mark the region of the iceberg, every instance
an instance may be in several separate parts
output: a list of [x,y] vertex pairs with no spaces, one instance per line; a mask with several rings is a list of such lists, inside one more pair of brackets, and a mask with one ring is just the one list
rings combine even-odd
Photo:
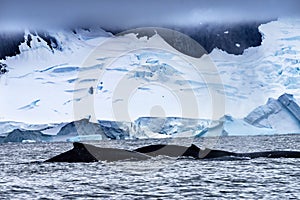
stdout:
[[39,131],[34,131],[26,130],[24,131],[17,129],[13,131],[9,133],[8,133],[6,137],[1,137],[0,139],[0,143],[6,143],[15,142],[19,143],[29,141],[40,142],[51,141],[52,136],[47,135],[43,134]]
[[56,128],[59,127],[60,124],[30,124],[22,122],[7,121],[4,121],[0,122],[0,136],[5,136],[9,133],[17,129],[21,130],[22,131],[41,131],[43,134],[48,135],[53,135],[58,133],[56,132],[52,133],[51,130]]
[[98,122],[101,127],[101,129],[108,139],[127,139],[131,137],[130,134],[130,130],[132,126],[132,123],[128,122],[109,121],[105,120],[99,120]]
[[26,142],[30,141],[41,142],[65,142],[86,141],[99,140],[122,139],[127,139],[131,137],[129,130],[131,126],[132,128],[132,123],[99,120],[99,122],[92,122],[88,119],[80,119],[82,120],[73,121],[68,123],[64,122],[59,124],[48,124],[34,125],[17,122],[0,122],[0,143],[17,142]]
[[96,138],[101,140],[102,139],[124,139],[128,137],[129,137],[128,129],[124,130],[120,128],[117,122],[100,121],[99,123],[90,122],[89,119],[83,119],[81,120],[75,121],[68,123],[61,128],[55,137],[58,138],[66,138],[66,136],[70,137],[74,137],[74,141],[83,141],[84,139],[88,139],[88,140],[92,138],[94,139]]
[[273,130],[278,133],[300,133],[300,108],[296,101],[291,94],[286,94],[286,93],[282,95],[277,99],[270,98],[265,105],[260,106],[252,111],[249,115],[244,118],[246,122],[256,127],[261,128],[268,128]]
[[267,135],[272,135],[276,134],[276,131],[273,129],[265,127],[258,127],[246,122],[245,120],[241,119],[236,119],[230,116],[225,116],[224,119],[225,117],[223,128],[223,134],[221,135],[232,136],[240,136]]

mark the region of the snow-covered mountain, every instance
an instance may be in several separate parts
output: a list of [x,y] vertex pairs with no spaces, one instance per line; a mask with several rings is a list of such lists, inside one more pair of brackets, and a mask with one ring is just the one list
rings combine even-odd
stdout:
[[[6,96],[0,100],[1,110],[0,118],[12,121],[20,121],[30,123],[53,123],[64,122],[82,119],[91,115],[88,109],[78,116],[74,116],[74,112],[80,110],[81,104],[92,99],[97,102],[94,106],[97,118],[92,120],[114,118],[114,105],[123,103],[124,97],[116,95],[115,87],[135,84],[139,87],[133,88],[139,93],[134,97],[145,99],[145,95],[151,96],[154,90],[160,98],[164,98],[165,105],[169,111],[174,110],[167,115],[180,115],[180,107],[175,108],[168,101],[176,104],[175,97],[168,87],[182,92],[184,101],[194,98],[199,99],[203,102],[208,102],[205,96],[192,96],[193,90],[190,86],[192,82],[198,84],[201,77],[190,65],[181,59],[189,57],[179,53],[170,46],[157,34],[149,39],[145,38],[137,38],[134,34],[118,37],[109,37],[109,43],[107,35],[100,37],[96,34],[87,35],[79,31],[75,33],[68,33],[64,32],[52,33],[60,45],[59,49],[52,49],[44,42],[38,42],[39,36],[32,36],[28,47],[27,40],[19,46],[21,53],[4,61],[8,66],[10,72],[1,77],[1,96]],[[122,119],[116,121],[133,121],[140,115],[145,115],[145,111],[151,104],[145,104],[140,100],[134,101],[147,106],[147,108],[135,108],[134,117]],[[193,62],[210,63],[208,56],[197,59],[189,58]],[[182,104],[187,109],[192,111],[199,103],[195,99],[193,104]],[[211,108],[205,106],[202,114],[211,115]],[[192,117],[198,117],[197,113],[185,112]],[[203,91],[208,95],[208,88],[203,87]],[[77,101],[79,109],[73,110]],[[124,83],[119,82],[123,76]],[[106,41],[105,45],[100,46],[98,46]],[[129,52],[123,56],[122,52]],[[157,85],[166,85],[165,88]],[[113,65],[107,65],[113,61]],[[188,99],[188,93],[192,98]],[[137,50],[134,48],[143,48]]]
[[72,121],[72,105],[71,100],[77,73],[85,57],[100,43],[112,35],[99,28],[92,28],[90,29],[78,29],[71,31],[64,30],[41,33],[26,30],[24,34],[24,41],[18,47],[20,53],[12,57],[8,57],[0,62],[5,63],[9,72],[4,74],[0,77],[0,93],[1,97],[6,97],[0,99],[0,109],[1,113],[0,120],[2,121],[6,119],[34,124],[45,124],[55,122]]
[[217,66],[225,87],[227,113],[237,118],[242,118],[249,113],[255,108],[263,104],[271,97],[276,98],[284,93],[294,94],[295,99],[300,99],[300,91],[298,86],[300,79],[300,62],[299,58],[300,52],[300,40],[299,36],[300,30],[300,23],[299,19],[281,19],[259,26],[259,29],[263,36],[263,40],[261,46],[253,48],[246,49],[243,55],[238,56],[230,55],[216,48],[210,55],[214,62]]
[[[79,28],[71,30],[50,30],[44,31],[30,30],[26,30],[4,31],[0,32],[0,58],[1,60],[16,56],[21,54],[25,51],[33,51],[37,49],[46,49],[51,52],[55,54],[55,51],[64,51],[67,49],[72,50],[72,43],[76,43],[81,46],[76,40],[85,41],[99,37],[108,37],[112,35],[99,27],[92,27],[90,28]],[[37,54],[37,52],[34,53]]]
[[[238,127],[246,127],[247,131],[239,134],[273,134],[284,129],[259,121],[252,123],[247,116],[246,121],[242,119],[257,107],[264,104],[268,98],[276,98],[284,93],[294,94],[294,99],[300,99],[300,90],[298,86],[300,82],[300,62],[299,58],[300,50],[300,20],[295,19],[281,19],[260,25],[259,30],[263,38],[260,46],[247,48],[241,55],[233,55],[219,49],[214,49],[209,55],[198,58],[191,58],[186,55],[177,54],[175,49],[168,45],[160,35],[156,34],[149,38],[145,37],[137,37],[133,34],[115,37],[99,28],[50,31],[43,33],[30,30],[26,30],[23,35],[23,40],[18,47],[20,54],[2,59],[0,62],[7,64],[8,73],[0,75],[0,119],[3,125],[1,129],[2,133],[7,133],[16,129],[27,130],[28,124],[36,124],[37,129],[28,130],[41,130],[47,134],[57,134],[66,124],[92,116],[91,122],[95,123],[106,120],[110,126],[122,126],[121,130],[139,130],[135,137],[152,137],[154,133],[167,136],[174,135],[195,125],[191,121],[186,121],[182,119],[195,118],[198,124],[196,130],[187,132],[191,135],[200,135],[208,129],[213,129],[217,127],[225,127],[222,133],[230,135],[238,133]],[[185,59],[189,60],[192,64],[210,61],[205,69],[199,75]],[[224,98],[223,109],[212,118],[214,110],[214,99]],[[161,117],[167,117],[167,122],[153,131],[152,122],[156,125]],[[116,125],[112,125],[112,121],[123,121]],[[222,34],[227,35],[231,30],[225,30]],[[42,130],[45,125],[53,128]],[[184,92],[191,96],[179,96]],[[150,118],[139,118],[143,116],[153,116]],[[239,48],[238,40],[234,48]],[[129,89],[129,93],[121,93]],[[296,128],[290,131],[297,132]],[[269,105],[273,105],[271,99]],[[176,122],[176,118],[182,121]]]

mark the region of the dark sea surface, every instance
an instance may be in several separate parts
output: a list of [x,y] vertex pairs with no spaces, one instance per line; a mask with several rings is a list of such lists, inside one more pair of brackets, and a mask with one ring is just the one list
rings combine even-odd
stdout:
[[[144,161],[130,161],[86,163],[30,163],[34,161],[42,161],[72,148],[72,143],[31,143],[29,144],[4,144],[0,145],[1,160],[0,165],[0,199],[300,199],[300,159],[288,159],[284,158],[276,159],[261,158],[250,160],[238,160],[230,161],[210,160],[176,159],[165,157],[159,157]],[[298,135],[264,136],[242,137],[228,137],[204,139],[200,138],[196,139],[158,140],[131,140],[94,142],[95,145],[103,147],[115,147],[129,149],[133,149],[144,145],[162,143],[188,145],[192,143],[202,147],[207,146],[237,152],[248,152],[270,150],[300,150],[300,134]]]

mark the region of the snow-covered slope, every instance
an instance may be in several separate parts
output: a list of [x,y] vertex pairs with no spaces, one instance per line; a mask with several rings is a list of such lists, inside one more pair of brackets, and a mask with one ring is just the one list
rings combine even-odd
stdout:
[[[101,29],[85,30],[78,29],[77,32],[67,31],[48,32],[47,34],[56,39],[58,46],[52,49],[43,38],[36,34],[29,31],[25,31],[25,41],[19,47],[21,54],[8,58],[2,62],[8,65],[9,72],[0,77],[0,121],[18,121],[33,124],[40,124],[56,122],[59,123],[63,121],[72,121],[72,101],[74,86],[74,81],[76,81],[78,71],[86,56],[100,43],[111,35]],[[93,66],[96,68],[101,66]],[[27,39],[30,35],[30,40]]]
[[[26,42],[20,45],[21,54],[6,60],[5,63],[9,66],[10,72],[5,76],[1,77],[1,96],[5,96],[0,101],[2,120],[19,121],[35,124],[37,123],[62,122],[78,120],[90,116],[94,111],[96,116],[93,120],[102,119],[113,119],[119,121],[134,121],[137,117],[147,115],[149,110],[157,105],[167,110],[166,115],[179,116],[197,118],[201,115],[208,118],[222,116],[222,109],[213,109],[211,96],[216,96],[222,99],[222,94],[216,93],[222,86],[215,69],[207,55],[197,59],[181,54],[169,45],[158,34],[149,39],[145,38],[137,38],[134,34],[113,38],[106,42],[107,37],[98,37],[91,39],[96,34],[88,35],[84,34],[80,36],[63,32],[53,33],[61,45],[60,50],[52,50],[45,44],[38,42],[38,36],[32,36],[30,48]],[[135,111],[124,117],[122,114],[115,114],[116,110]],[[124,88],[135,94],[122,95],[122,87],[135,86],[131,88]],[[204,74],[200,74],[194,67],[200,63],[203,67]],[[209,79],[209,84],[216,86],[212,91],[205,85]],[[94,102],[94,110],[80,109],[89,107]],[[129,103],[125,98],[132,98]],[[97,46],[105,41],[105,45]],[[83,113],[73,114],[78,111]],[[211,112],[221,112],[216,114]]]

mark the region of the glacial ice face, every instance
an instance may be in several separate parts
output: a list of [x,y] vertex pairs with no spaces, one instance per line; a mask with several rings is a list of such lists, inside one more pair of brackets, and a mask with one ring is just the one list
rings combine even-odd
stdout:
[[210,137],[233,136],[262,135],[272,135],[277,134],[276,130],[271,128],[265,127],[258,127],[247,122],[242,119],[237,119],[227,115],[218,120],[214,121],[195,119],[191,119],[171,117],[164,118],[142,117],[135,121],[134,128],[134,132],[131,133],[136,137],[149,138],[155,138],[170,137],[168,138],[189,137]]
[[[189,137],[193,136],[195,137],[199,137],[205,134],[207,130],[211,125],[211,121],[209,120],[191,119],[175,117],[157,118],[159,117],[141,117],[136,120],[134,124],[134,137],[153,137],[154,134],[161,134],[166,136],[164,137],[172,137],[181,135],[183,137]],[[161,136],[157,135],[157,137],[163,137]]]

